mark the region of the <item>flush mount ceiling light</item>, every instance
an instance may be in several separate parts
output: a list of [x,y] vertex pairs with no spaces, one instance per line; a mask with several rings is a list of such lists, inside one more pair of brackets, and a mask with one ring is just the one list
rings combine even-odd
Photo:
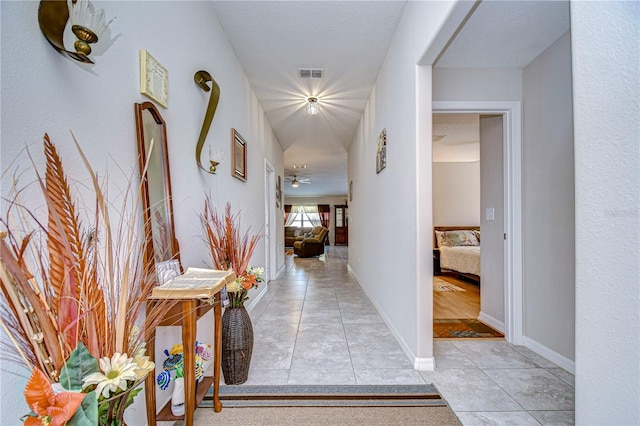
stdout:
[[307,110],[308,114],[314,115],[318,113],[319,111],[318,102],[318,98],[316,97],[308,97],[307,100]]
[[293,168],[294,169],[306,169],[307,167],[307,165],[306,164],[296,165],[294,163]]

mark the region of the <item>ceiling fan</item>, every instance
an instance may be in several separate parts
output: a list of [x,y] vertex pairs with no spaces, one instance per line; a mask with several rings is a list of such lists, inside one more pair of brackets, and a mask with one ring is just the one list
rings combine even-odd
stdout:
[[287,181],[291,182],[291,186],[294,188],[296,188],[300,185],[298,184],[311,184],[310,179],[300,179],[298,180],[296,175],[293,175],[292,178],[286,178]]

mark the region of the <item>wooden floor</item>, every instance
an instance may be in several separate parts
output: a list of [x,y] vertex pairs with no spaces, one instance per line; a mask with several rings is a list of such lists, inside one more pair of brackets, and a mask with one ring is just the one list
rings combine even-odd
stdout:
[[434,304],[433,306],[434,312],[434,319],[450,319],[477,318],[480,312],[480,290],[478,286],[462,280],[457,279],[453,274],[444,273],[438,277],[467,291],[433,291]]

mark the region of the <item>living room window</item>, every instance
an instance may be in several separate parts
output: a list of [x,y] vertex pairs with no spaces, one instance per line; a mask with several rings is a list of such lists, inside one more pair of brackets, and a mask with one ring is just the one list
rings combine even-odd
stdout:
[[318,211],[317,206],[293,206],[290,214],[287,220],[286,226],[303,227],[313,227],[321,224],[320,217]]

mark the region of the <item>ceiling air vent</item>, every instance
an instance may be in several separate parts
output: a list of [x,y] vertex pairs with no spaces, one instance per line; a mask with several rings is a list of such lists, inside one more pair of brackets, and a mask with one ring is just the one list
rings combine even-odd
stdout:
[[303,68],[298,68],[298,74],[300,78],[322,78],[323,76],[324,71],[323,69]]

